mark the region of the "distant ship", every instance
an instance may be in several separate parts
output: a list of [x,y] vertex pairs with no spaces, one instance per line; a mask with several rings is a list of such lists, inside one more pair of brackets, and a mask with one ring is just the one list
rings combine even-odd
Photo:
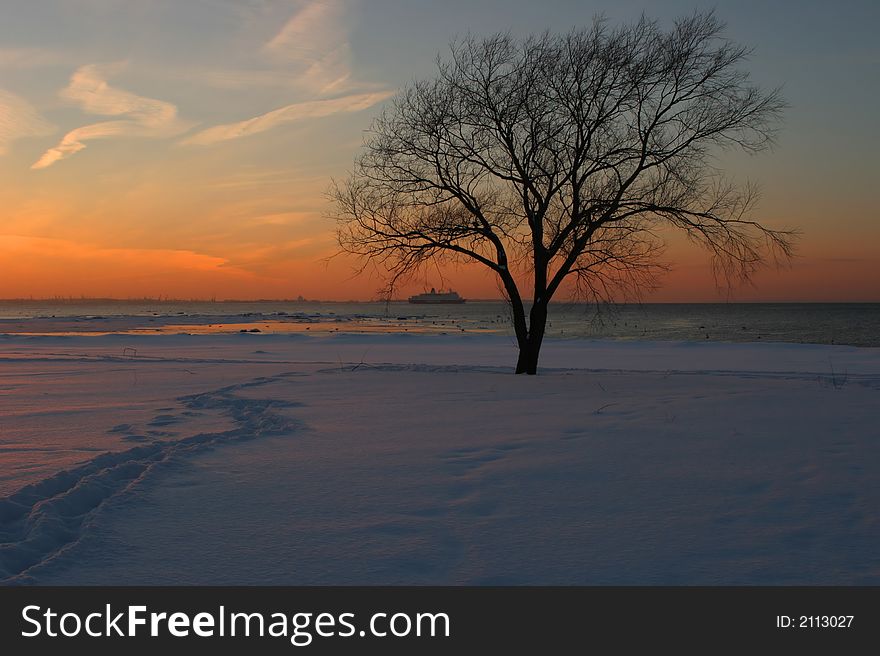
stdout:
[[466,299],[460,297],[457,292],[450,290],[446,292],[437,292],[434,287],[427,293],[419,294],[409,297],[408,302],[415,304],[459,304],[464,303]]

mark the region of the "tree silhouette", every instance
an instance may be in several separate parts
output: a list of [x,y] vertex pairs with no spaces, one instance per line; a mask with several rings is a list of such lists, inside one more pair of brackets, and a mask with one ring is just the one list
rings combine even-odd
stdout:
[[[738,187],[726,181],[713,159],[719,150],[733,147],[754,153],[769,148],[784,104],[777,90],[761,90],[742,68],[748,50],[724,38],[722,24],[711,12],[679,19],[669,31],[647,18],[613,29],[603,20],[564,35],[543,34],[520,41],[506,34],[452,43],[450,59],[438,59],[436,78],[409,84],[374,122],[349,178],[331,187],[340,249],[380,266],[387,275],[388,292],[430,262],[478,262],[495,273],[510,304],[519,351],[516,373],[536,374],[549,303],[566,279],[579,296],[604,301],[652,288],[663,268],[661,230],[674,227],[710,250],[716,272],[727,279],[748,278],[762,262],[791,256],[792,232],[768,229],[750,217],[756,196],[753,186]],[[521,290],[532,291],[530,308]]]

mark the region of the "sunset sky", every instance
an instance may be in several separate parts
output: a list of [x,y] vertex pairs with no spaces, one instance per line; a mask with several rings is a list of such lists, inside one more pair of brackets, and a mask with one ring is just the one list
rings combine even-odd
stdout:
[[[726,155],[722,162],[737,179],[758,181],[764,191],[758,218],[772,227],[797,227],[803,232],[798,257],[789,270],[762,272],[755,287],[735,289],[734,300],[801,301],[880,301],[880,225],[876,201],[880,131],[877,126],[880,6],[875,1],[783,2],[748,0],[703,2],[604,0],[323,0],[0,0],[0,298],[71,296],[112,297],[370,299],[380,284],[374,277],[353,275],[351,261],[334,259],[335,243],[325,192],[332,177],[344,176],[370,123],[386,99],[410,80],[432,75],[435,57],[455,35],[568,30],[602,12],[613,22],[636,19],[643,10],[664,22],[697,9],[715,7],[731,38],[756,49],[749,63],[754,79],[769,87],[782,85],[789,104],[776,150],[758,156]],[[652,301],[716,301],[719,297],[702,252],[674,241],[668,255],[676,266]],[[450,270],[445,281],[470,298],[498,296],[495,280],[480,271]],[[403,293],[436,283],[425,279]]]

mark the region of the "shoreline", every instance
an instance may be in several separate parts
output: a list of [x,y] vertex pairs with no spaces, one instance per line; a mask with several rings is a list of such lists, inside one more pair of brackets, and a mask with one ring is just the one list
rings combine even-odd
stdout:
[[[461,305],[363,304],[279,304],[127,305],[86,305],[43,307],[12,311],[0,309],[0,335],[69,335],[139,334],[292,333],[383,333],[484,334],[513,335],[512,323],[505,303],[473,303]],[[737,343],[766,342],[851,345],[861,347],[880,347],[880,304],[796,305],[783,306],[774,304],[702,305],[657,304],[649,305],[618,306],[608,311],[585,305],[559,305],[549,317],[545,337],[565,339],[603,339]]]

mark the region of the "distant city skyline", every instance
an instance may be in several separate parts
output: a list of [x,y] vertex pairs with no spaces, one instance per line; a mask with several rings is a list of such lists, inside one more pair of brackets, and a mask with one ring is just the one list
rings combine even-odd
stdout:
[[[706,253],[672,237],[666,258],[674,268],[647,302],[732,301],[880,301],[880,224],[874,196],[877,176],[876,73],[880,52],[874,35],[880,11],[872,2],[678,2],[648,3],[568,0],[451,2],[372,0],[222,0],[131,2],[120,0],[45,0],[30,3],[4,2],[0,15],[0,298],[105,297],[240,298],[372,299],[380,285],[378,278],[353,273],[353,261],[338,257],[325,192],[332,178],[344,177],[372,120],[395,91],[414,79],[429,77],[451,39],[469,33],[565,31],[603,13],[612,24],[645,14],[667,25],[674,17],[712,8],[728,24],[727,37],[755,49],[748,63],[754,80],[767,87],[781,86],[788,105],[776,150],[756,157],[721,152],[718,163],[740,181],[754,180],[764,192],[757,213],[766,225],[800,229],[798,256],[789,268],[763,270],[752,285],[720,291],[710,273]],[[450,285],[467,298],[498,297],[497,282],[479,270],[439,270],[400,293]]]

